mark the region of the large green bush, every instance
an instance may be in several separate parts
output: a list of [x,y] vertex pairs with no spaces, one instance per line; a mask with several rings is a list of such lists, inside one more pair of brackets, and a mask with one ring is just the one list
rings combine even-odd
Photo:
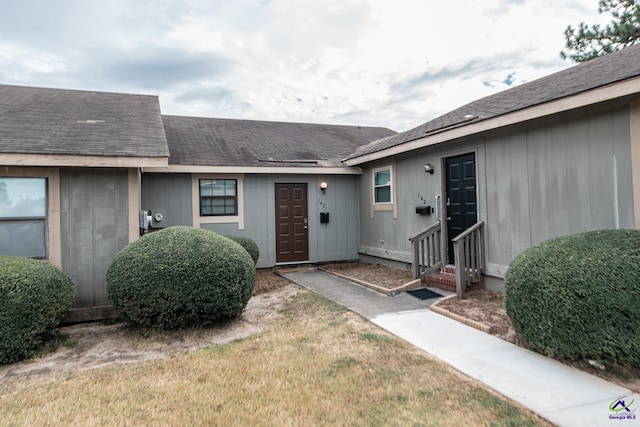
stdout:
[[114,306],[127,321],[136,326],[153,326],[165,329],[174,329],[206,325],[218,319],[235,317],[243,311],[251,295],[255,282],[255,267],[249,254],[240,245],[225,237],[211,231],[182,226],[169,228],[146,235],[126,247],[116,256],[107,273],[107,293]]
[[507,313],[511,319],[515,330],[533,350],[555,357],[564,357],[572,359],[594,359],[611,363],[640,365],[640,230],[602,230],[569,235],[545,241],[522,252],[510,265],[505,280],[505,302]]
[[257,264],[258,259],[260,254],[258,245],[254,240],[247,237],[239,236],[226,236],[229,238],[239,244],[248,252],[252,259],[254,263],[254,265]]
[[27,258],[0,256],[0,364],[10,363],[33,356],[40,347],[55,335],[56,329],[60,321],[73,302],[75,287],[69,276],[60,269],[45,262]]

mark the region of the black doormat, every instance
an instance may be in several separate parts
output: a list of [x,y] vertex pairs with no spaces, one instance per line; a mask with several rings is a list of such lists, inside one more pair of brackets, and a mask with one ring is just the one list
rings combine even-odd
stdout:
[[406,292],[413,296],[422,300],[424,300],[443,297],[439,294],[435,292],[425,288],[421,288],[419,289],[411,290]]

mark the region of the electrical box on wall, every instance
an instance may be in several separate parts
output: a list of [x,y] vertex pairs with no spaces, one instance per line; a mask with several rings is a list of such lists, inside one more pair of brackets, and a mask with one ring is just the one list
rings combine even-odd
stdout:
[[416,214],[425,215],[430,215],[432,212],[432,210],[431,206],[427,206],[429,205],[425,206],[416,206],[416,211],[415,209]]
[[320,212],[320,223],[322,224],[329,223],[329,213],[327,212]]
[[151,216],[153,221],[151,225],[152,228],[165,228],[166,226],[166,209],[157,209],[151,211]]

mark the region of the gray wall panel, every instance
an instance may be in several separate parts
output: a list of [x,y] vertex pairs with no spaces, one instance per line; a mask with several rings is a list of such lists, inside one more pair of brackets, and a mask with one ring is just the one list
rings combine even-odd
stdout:
[[616,108],[586,112],[561,119],[550,120],[497,137],[487,137],[486,142],[488,176],[486,184],[489,193],[488,200],[487,230],[488,263],[507,267],[512,259],[529,246],[553,237],[588,230],[633,227],[629,124],[628,108]]
[[73,308],[85,308],[109,304],[106,294],[106,272],[116,254],[128,244],[128,185],[127,170],[119,169],[61,169],[61,233],[62,267],[72,278],[77,287]]
[[526,139],[524,135],[515,135],[508,137],[498,137],[493,139],[491,144],[486,144],[486,183],[487,213],[485,218],[492,218],[486,222],[487,231],[491,236],[487,243],[488,251],[498,257],[508,258],[513,251],[519,251],[531,245],[530,226],[529,186],[527,181],[528,165],[526,153]]
[[192,226],[192,202],[191,195],[192,189],[191,174],[178,174],[144,173],[141,178],[141,209],[155,211],[162,209],[166,210],[165,219],[161,222],[164,227],[180,225]]
[[[275,199],[274,189],[275,183],[306,183],[308,191],[309,247],[309,261],[314,262],[358,259],[358,194],[355,176],[275,175],[255,174],[244,176],[243,184],[244,194],[244,229],[240,230],[237,223],[220,223],[202,224],[201,227],[226,235],[242,236],[251,238],[258,244],[260,251],[259,268],[272,267],[275,263]],[[167,221],[164,225],[192,225],[191,174],[162,174],[151,173],[142,175],[142,209],[167,209]],[[330,220],[329,224],[320,224],[319,212],[330,212]],[[319,182],[327,181],[329,187],[323,195],[319,188]]]
[[[545,239],[580,231],[611,228],[633,228],[633,217],[629,123],[628,106],[594,108],[484,135],[484,142],[452,143],[415,152],[409,157],[396,158],[398,193],[398,219],[394,221],[392,212],[375,212],[374,218],[369,217],[370,190],[369,167],[365,167],[359,184],[360,198],[360,251],[397,260],[406,260],[410,249],[407,238],[434,222],[435,216],[420,218],[412,210],[423,199],[432,205],[433,195],[442,191],[441,160],[446,157],[472,151],[476,151],[480,218],[485,221],[487,241],[487,263],[498,275],[524,249]],[[424,163],[437,165],[435,174],[424,176],[419,173]]]

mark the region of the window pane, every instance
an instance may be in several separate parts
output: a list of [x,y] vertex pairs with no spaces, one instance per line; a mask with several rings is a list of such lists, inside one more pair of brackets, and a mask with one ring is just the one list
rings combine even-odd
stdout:
[[387,203],[391,202],[391,195],[390,186],[386,186],[382,187],[379,187],[375,188],[375,203]]
[[46,258],[45,237],[45,220],[9,220],[7,221],[0,221],[0,255],[18,256],[36,258]]
[[202,179],[200,182],[200,216],[207,216],[237,215],[237,189],[237,180],[233,179]]
[[200,180],[200,195],[203,196],[211,196],[213,195],[213,191],[214,181],[212,180]]
[[390,170],[386,170],[377,172],[374,173],[375,179],[375,186],[384,185],[389,185],[391,180],[391,174]]
[[225,194],[225,181],[223,180],[215,180],[213,181],[212,182],[212,191],[211,195],[216,196],[224,196]]
[[46,217],[46,178],[0,178],[0,218],[11,218]]

